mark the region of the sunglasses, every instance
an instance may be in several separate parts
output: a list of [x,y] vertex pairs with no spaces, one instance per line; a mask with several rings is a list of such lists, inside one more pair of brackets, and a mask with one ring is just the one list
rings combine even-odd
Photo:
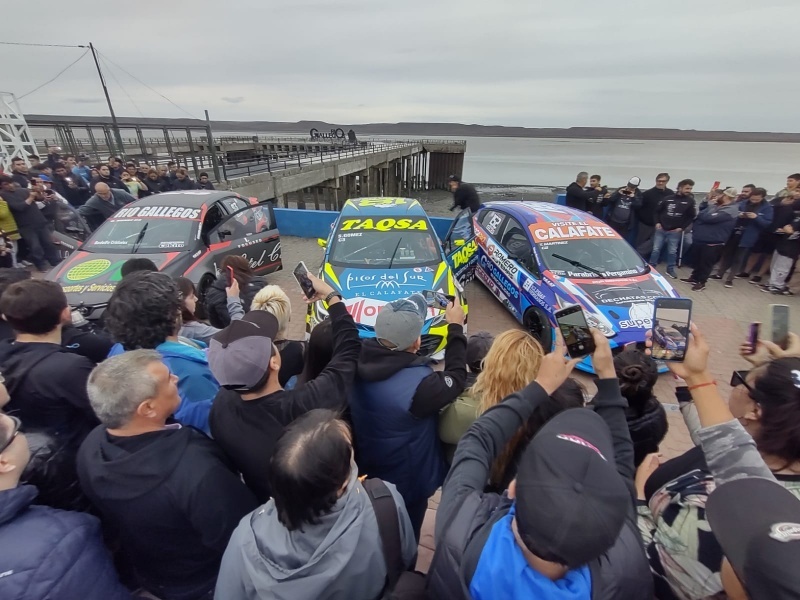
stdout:
[[749,370],[734,370],[731,377],[730,386],[733,388],[743,385],[747,390],[749,395],[754,398],[756,391],[751,385],[747,383],[746,378],[749,373]]
[[12,416],[8,416],[13,423],[13,431],[7,442],[0,448],[0,454],[2,454],[13,442],[15,438],[20,431],[22,424],[21,420],[16,417]]

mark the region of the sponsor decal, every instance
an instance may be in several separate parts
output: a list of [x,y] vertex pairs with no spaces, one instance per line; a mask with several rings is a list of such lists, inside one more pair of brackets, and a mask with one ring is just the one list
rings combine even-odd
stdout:
[[362,219],[358,219],[346,219],[342,221],[340,231],[359,230],[377,230],[381,231],[404,230],[409,230],[428,231],[428,226],[426,218],[406,218],[396,219],[392,218],[376,219],[368,218]]
[[111,261],[106,259],[94,259],[79,264],[68,270],[65,276],[65,280],[72,282],[79,282],[94,278],[106,272],[111,265]]
[[534,299],[541,305],[548,308],[549,304],[545,296],[539,288],[531,278],[526,278],[523,284],[523,289]]
[[610,286],[606,283],[582,283],[579,287],[597,303],[602,305],[627,306],[644,303],[648,305],[649,309],[648,317],[652,316],[652,302],[655,298],[665,296],[663,291],[654,281],[647,279],[633,283],[629,286]]
[[[371,327],[374,327],[377,316],[382,309],[388,304],[388,302],[369,298],[350,298],[344,300],[345,306],[350,314],[357,323]],[[437,316],[438,311],[428,306],[428,319]]]
[[489,259],[486,255],[482,255],[480,258],[481,267],[493,278],[497,285],[497,286],[501,288],[505,294],[516,299],[519,297],[519,291],[513,283],[509,281],[503,271]]
[[444,379],[445,384],[449,387],[452,387],[453,385],[453,379],[449,376],[445,376]]
[[781,542],[800,541],[800,524],[787,522],[773,524],[770,529],[769,537],[777,541]]
[[183,248],[186,244],[182,241],[165,241],[159,243],[159,248]]
[[146,206],[142,207],[129,207],[120,209],[113,217],[112,221],[125,218],[141,218],[145,217],[166,218],[191,219],[198,219],[201,213],[201,209],[182,207]]
[[371,207],[390,208],[394,206],[402,205],[406,205],[406,200],[401,198],[372,198],[368,199],[364,199],[356,201],[358,206],[363,207]]
[[344,280],[344,289],[353,291],[355,297],[368,297],[395,296],[406,290],[408,294],[427,288],[429,279],[423,273],[410,271],[369,273],[361,272],[348,272]]
[[76,293],[81,294],[85,293],[100,292],[112,293],[115,289],[117,285],[116,283],[98,283],[100,284],[78,285],[62,285],[62,290],[66,293]]
[[493,262],[498,266],[500,270],[508,276],[510,280],[515,282],[517,279],[518,268],[508,256],[500,247],[490,243],[487,249],[487,253]]
[[562,222],[538,223],[528,226],[533,237],[536,242],[544,242],[574,239],[595,238],[600,238],[621,239],[615,230],[609,226],[601,225],[589,225],[588,223],[579,221],[566,221]]
[[492,215],[492,216],[486,226],[487,231],[494,236],[497,232],[497,230],[503,219],[502,215],[496,213]]
[[584,439],[578,436],[570,434],[557,434],[556,438],[566,441],[588,448],[597,453],[603,460],[607,462],[607,460],[597,447]]
[[471,240],[451,255],[454,269],[458,269],[463,265],[467,264],[476,252],[478,247],[476,240]]

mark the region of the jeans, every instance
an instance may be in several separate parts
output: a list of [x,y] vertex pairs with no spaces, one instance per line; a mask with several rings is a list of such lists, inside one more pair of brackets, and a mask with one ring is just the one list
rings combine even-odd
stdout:
[[783,289],[786,285],[790,271],[791,271],[794,259],[790,257],[784,256],[775,251],[773,255],[770,267],[770,280],[769,282],[770,288],[777,289]]
[[716,244],[712,245],[703,243],[695,243],[693,247],[695,255],[694,270],[692,271],[691,278],[698,283],[706,283],[715,265],[719,260],[722,254],[724,246],[723,244]]
[[651,265],[657,265],[662,246],[666,239],[668,252],[667,261],[667,267],[668,271],[674,270],[677,262],[677,254],[682,232],[672,231],[666,231],[662,229],[656,229],[655,233],[652,253],[649,261]]
[[19,232],[28,248],[28,257],[40,271],[44,271],[46,266],[45,260],[55,267],[61,262],[61,258],[55,246],[52,241],[51,233],[46,224],[42,224],[37,226],[29,226],[19,227]]
[[[749,255],[750,249],[740,247],[731,249],[727,244],[717,269],[717,274],[728,282],[732,282],[734,278],[745,266]],[[724,277],[726,272],[728,272],[728,276]]]

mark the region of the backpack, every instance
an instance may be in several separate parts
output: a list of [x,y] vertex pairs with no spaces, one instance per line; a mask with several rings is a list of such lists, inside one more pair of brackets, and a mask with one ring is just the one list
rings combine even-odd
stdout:
[[396,503],[389,489],[382,480],[375,478],[363,480],[362,484],[369,498],[376,516],[379,531],[382,543],[384,557],[387,567],[387,574],[385,587],[380,597],[381,600],[422,600],[426,598],[425,587],[425,575],[416,571],[406,571],[403,564],[402,553],[402,543]]

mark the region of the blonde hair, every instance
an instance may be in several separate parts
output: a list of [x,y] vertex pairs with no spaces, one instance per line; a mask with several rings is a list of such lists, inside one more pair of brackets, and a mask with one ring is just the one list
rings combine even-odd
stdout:
[[483,367],[470,391],[472,396],[480,399],[480,410],[481,414],[511,394],[521,390],[536,378],[545,352],[539,342],[529,333],[519,330],[508,330],[497,336],[483,361]]
[[287,328],[291,317],[291,303],[287,294],[278,285],[267,285],[257,292],[251,304],[251,310],[261,310],[269,313],[276,317],[279,325],[278,335],[284,335]]

